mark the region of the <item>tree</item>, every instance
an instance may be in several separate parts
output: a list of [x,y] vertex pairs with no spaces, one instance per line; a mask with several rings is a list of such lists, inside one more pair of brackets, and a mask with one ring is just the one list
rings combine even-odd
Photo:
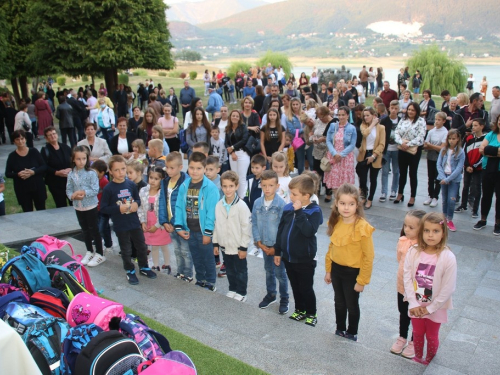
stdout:
[[9,46],[8,41],[10,31],[10,27],[6,19],[6,13],[4,8],[0,6],[0,79],[6,79],[11,77],[11,66],[9,62],[8,55]]
[[108,92],[112,92],[118,82],[117,71],[132,68],[169,69],[174,66],[170,51],[171,45],[165,15],[167,7],[162,0],[107,0],[100,2],[88,0],[73,1],[59,0],[31,0],[31,17],[38,34],[43,35],[42,43],[34,43],[28,57],[30,61],[37,61],[48,70],[59,69],[72,76],[84,75],[104,75]]
[[288,57],[285,53],[275,52],[269,50],[257,61],[257,65],[261,67],[265,66],[269,63],[277,68],[281,65],[287,76],[289,76],[293,69],[293,65],[290,61]]
[[[432,93],[439,95],[444,90],[448,90],[453,96],[459,92],[463,91],[466,85],[468,73],[466,68],[462,62],[447,55],[447,53],[439,50],[438,46],[434,45],[427,47],[423,47],[416,52],[412,57],[408,59],[406,64],[409,68],[409,72],[414,73],[418,68],[424,81],[421,84],[421,92],[425,89],[430,89]],[[412,87],[412,79],[410,79],[410,84]]]
[[195,51],[183,49],[177,53],[176,52],[175,58],[178,60],[193,62],[198,61],[202,59],[202,57],[200,53]]
[[242,70],[246,75],[251,68],[251,64],[245,61],[232,61],[227,71],[227,75],[232,78],[236,77],[236,73],[241,70]]

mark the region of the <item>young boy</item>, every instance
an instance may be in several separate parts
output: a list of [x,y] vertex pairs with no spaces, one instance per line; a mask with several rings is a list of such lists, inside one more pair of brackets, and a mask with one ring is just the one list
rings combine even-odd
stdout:
[[113,250],[112,247],[113,247],[111,235],[111,229],[109,223],[109,216],[104,214],[100,210],[100,205],[104,188],[109,184],[109,180],[107,178],[105,174],[108,170],[108,166],[104,161],[99,159],[92,163],[92,167],[97,173],[99,180],[99,192],[97,196],[98,200],[98,217],[99,221],[98,225],[101,236],[103,238],[105,247],[105,251],[109,252]]
[[221,168],[222,173],[229,169],[229,166],[227,150],[225,146],[224,139],[220,139],[220,131],[219,127],[214,127],[211,131],[210,148],[212,156],[218,157]]
[[166,167],[167,177],[162,181],[159,202],[159,215],[158,220],[170,234],[174,248],[174,252],[176,257],[177,269],[176,278],[189,282],[193,282],[193,271],[192,258],[189,250],[188,241],[183,238],[174,230],[175,208],[181,184],[186,180],[186,174],[182,172],[183,164],[183,156],[178,152],[175,151],[166,156]]
[[149,171],[157,167],[161,168],[165,168],[165,164],[166,158],[163,154],[163,141],[159,139],[151,139],[148,144],[148,158],[149,164],[147,168],[147,175],[149,175]]
[[200,152],[204,154],[206,158],[207,157],[208,157],[210,149],[210,146],[205,142],[198,142],[193,145],[193,152]]
[[219,190],[221,200],[224,195],[224,194],[221,188],[221,177],[219,176],[220,168],[219,158],[215,156],[209,156],[207,159],[205,171],[205,176],[215,184]]
[[214,292],[216,291],[215,283],[216,279],[216,269],[211,238],[213,234],[215,222],[215,209],[216,205],[219,200],[219,193],[217,187],[204,175],[206,164],[206,156],[200,152],[193,152],[190,157],[188,167],[189,175],[180,186],[175,208],[174,228],[178,235],[188,242],[196,273],[197,285]]
[[215,219],[215,226],[213,237],[214,255],[219,255],[219,250],[222,251],[225,266],[229,285],[229,290],[226,296],[237,300],[243,302],[247,301],[247,293],[248,273],[246,255],[247,257],[247,248],[250,241],[250,234],[251,230],[250,221],[250,212],[246,204],[240,200],[236,193],[239,181],[239,176],[233,171],[225,171],[221,177],[221,185],[225,196],[216,204]]
[[283,211],[286,202],[276,193],[279,187],[277,172],[271,171],[264,171],[261,176],[261,185],[264,197],[260,197],[255,201],[252,212],[252,228],[253,240],[256,246],[263,251],[264,265],[266,273],[266,282],[267,294],[259,304],[259,308],[264,309],[277,301],[276,294],[276,277],[279,282],[280,301],[279,310],[279,314],[287,314],[289,307],[288,280],[283,262],[278,266],[274,265],[275,245],[277,235],[278,227]]
[[482,185],[481,181],[482,167],[482,156],[479,152],[479,148],[485,137],[484,133],[485,120],[481,118],[473,119],[472,126],[472,134],[466,137],[464,148],[465,153],[464,174],[464,184],[462,192],[462,199],[461,206],[454,210],[458,213],[467,211],[467,204],[469,203],[472,209],[472,217],[477,219],[481,195],[481,191]]
[[276,240],[274,261],[276,266],[280,266],[283,260],[292,289],[295,301],[295,311],[289,318],[298,321],[305,319],[307,324],[314,327],[317,323],[316,299],[313,287],[314,274],[317,261],[315,260],[317,249],[316,233],[323,220],[322,212],[317,203],[311,203],[310,199],[314,192],[314,181],[308,175],[300,175],[290,180],[289,189],[291,203],[285,205],[278,229]]
[[434,128],[429,131],[425,139],[424,147],[427,151],[428,187],[428,198],[422,203],[425,205],[430,205],[430,207],[436,207],[437,205],[441,187],[440,182],[436,180],[438,174],[437,169],[437,162],[440,150],[446,143],[448,131],[444,126],[446,119],[446,114],[443,112],[438,112],[435,116],[435,121]]
[[251,172],[253,173],[247,176],[247,191],[244,199],[245,203],[249,206],[250,211],[252,211],[254,203],[256,199],[262,196],[261,182],[260,180],[262,173],[266,168],[266,159],[262,154],[257,154],[252,157],[251,162]]
[[108,215],[112,218],[115,232],[119,242],[124,269],[126,270],[128,283],[132,285],[137,285],[139,281],[136,274],[134,264],[131,259],[131,254],[132,250],[131,243],[136,247],[139,266],[139,273],[151,279],[155,279],[158,276],[148,267],[147,252],[144,236],[138,216],[137,211],[140,204],[140,198],[135,183],[126,179],[126,168],[125,159],[120,155],[114,155],[109,160],[109,172],[113,179],[104,189],[101,201],[101,213]]

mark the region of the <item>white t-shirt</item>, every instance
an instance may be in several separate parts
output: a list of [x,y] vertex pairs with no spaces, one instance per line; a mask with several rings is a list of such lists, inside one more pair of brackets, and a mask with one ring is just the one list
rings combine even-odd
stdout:
[[399,122],[399,118],[395,118],[397,119],[391,119],[393,125],[392,126],[389,143],[387,150],[388,151],[398,151],[398,146],[395,142],[395,131],[397,126]]
[[370,133],[366,138],[366,150],[373,150],[375,142],[376,136],[376,126],[374,126]]
[[274,200],[264,200],[264,206],[266,210],[268,210],[273,201]]
[[[434,128],[429,131],[425,140],[427,142],[435,146],[439,146],[447,140],[448,131],[444,126],[440,128]],[[437,151],[432,150],[428,150],[427,157],[428,160],[437,161],[439,154]]]
[[226,161],[228,160],[227,150],[225,146],[224,141],[220,136],[218,140],[216,140],[212,137],[211,136],[210,142],[210,146],[211,152],[213,156],[219,157],[219,161],[221,165],[222,164]]
[[118,137],[118,141],[117,150],[119,154],[129,153],[128,143],[126,138],[123,139],[123,138]]
[[444,169],[444,171],[446,175],[450,175],[452,173],[451,164],[451,160],[453,152],[452,148],[447,151],[447,158],[446,163]]
[[284,177],[279,177],[279,187],[278,194],[287,204],[291,202],[289,194],[289,190],[288,185],[292,178],[289,176],[282,176]]

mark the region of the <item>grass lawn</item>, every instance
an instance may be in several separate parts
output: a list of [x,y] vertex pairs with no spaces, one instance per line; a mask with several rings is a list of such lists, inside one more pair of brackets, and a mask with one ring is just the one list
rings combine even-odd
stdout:
[[[13,179],[9,178],[5,178],[5,188],[4,195],[5,203],[6,215],[19,213],[23,213],[21,206],[18,204],[13,185]],[[47,192],[46,209],[50,209],[55,208],[55,204],[52,196],[46,187]]]

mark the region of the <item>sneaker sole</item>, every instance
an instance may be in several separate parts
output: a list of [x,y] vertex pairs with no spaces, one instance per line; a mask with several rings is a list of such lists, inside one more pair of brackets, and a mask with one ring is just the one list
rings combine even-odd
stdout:
[[416,355],[411,356],[403,355],[401,352],[401,357],[408,359],[410,359],[410,360],[414,358],[415,356]]
[[477,227],[479,228],[473,227],[473,229],[478,231],[483,229],[486,227],[484,226],[480,227]]
[[500,236],[500,233],[493,232],[494,235],[496,236]]
[[156,279],[157,277],[157,275],[151,277],[142,273],[140,273],[141,275],[150,279]]
[[404,349],[403,348],[400,352],[394,351],[393,350],[391,347],[390,351],[391,353],[397,355],[401,355]]
[[275,300],[271,302],[267,305],[263,307],[259,306],[260,309],[265,309],[269,307],[271,305],[277,302],[276,298]]
[[287,310],[283,312],[279,312],[280,315],[284,315],[288,313],[289,311],[289,309],[287,309]]

